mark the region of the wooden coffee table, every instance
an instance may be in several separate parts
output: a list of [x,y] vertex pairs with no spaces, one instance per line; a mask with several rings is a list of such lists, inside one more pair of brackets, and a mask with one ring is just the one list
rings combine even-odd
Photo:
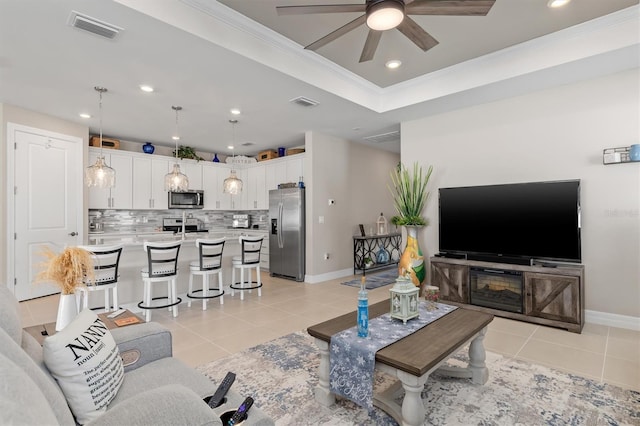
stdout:
[[[375,358],[375,368],[400,380],[385,393],[374,396],[374,405],[382,409],[404,426],[417,426],[423,424],[426,413],[421,397],[421,393],[430,374],[436,370],[454,377],[471,378],[473,383],[484,384],[488,379],[488,370],[485,364],[486,356],[483,341],[487,325],[494,319],[492,314],[458,308],[416,332],[378,351]],[[307,329],[308,333],[315,338],[320,351],[319,382],[315,390],[315,399],[326,407],[335,403],[335,395],[331,393],[329,384],[330,362],[329,346],[332,335],[356,325],[357,315],[355,311],[312,326]],[[469,342],[469,363],[466,368],[440,367],[448,358]],[[369,318],[374,318],[389,312],[390,301],[386,300],[369,306]],[[403,389],[405,393],[401,406],[394,401],[394,395]]]

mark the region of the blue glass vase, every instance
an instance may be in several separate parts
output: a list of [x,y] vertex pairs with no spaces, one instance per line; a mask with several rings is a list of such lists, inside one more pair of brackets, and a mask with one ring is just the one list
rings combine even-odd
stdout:
[[155,147],[150,142],[146,142],[143,146],[142,148],[144,153],[151,154],[153,154],[155,150]]
[[211,160],[214,162],[220,162],[220,161],[217,156],[217,152],[215,155],[214,153],[214,158]]

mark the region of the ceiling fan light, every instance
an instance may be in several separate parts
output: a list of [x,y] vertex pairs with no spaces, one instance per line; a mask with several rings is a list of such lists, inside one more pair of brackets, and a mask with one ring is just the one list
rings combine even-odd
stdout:
[[572,0],[549,0],[547,4],[548,7],[551,8],[556,8],[564,6],[570,2]]
[[369,28],[373,30],[382,31],[392,29],[398,26],[403,20],[405,15],[404,8],[404,2],[401,0],[381,0],[376,2],[374,1],[368,3],[366,12],[367,18],[366,23]]

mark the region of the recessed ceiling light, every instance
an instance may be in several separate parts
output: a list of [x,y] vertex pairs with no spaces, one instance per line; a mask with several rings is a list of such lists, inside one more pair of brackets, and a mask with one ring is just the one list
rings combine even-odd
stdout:
[[236,108],[233,108],[230,110],[231,114],[236,115],[242,114],[241,113],[240,109]]
[[88,119],[91,118],[91,115],[87,113],[80,113],[79,116],[84,119]]
[[180,137],[178,136],[172,136],[172,140],[178,141],[179,139],[180,141]]
[[231,150],[235,149],[234,148],[234,146],[232,145],[228,145],[227,148]]
[[400,67],[402,63],[400,60],[390,60],[385,63],[385,66],[390,69],[395,69]]
[[145,92],[150,93],[154,91],[154,89],[152,86],[143,84],[139,86],[140,90],[141,90]]
[[549,0],[547,4],[548,7],[552,8],[556,8],[564,6],[570,2],[572,0]]

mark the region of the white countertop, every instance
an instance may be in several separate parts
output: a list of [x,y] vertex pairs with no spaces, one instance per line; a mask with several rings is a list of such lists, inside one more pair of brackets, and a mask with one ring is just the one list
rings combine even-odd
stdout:
[[255,234],[266,235],[268,231],[259,229],[220,229],[203,232],[189,232],[184,234],[184,239],[181,233],[176,233],[169,231],[143,232],[137,233],[89,233],[88,238],[89,244],[114,244],[121,243],[127,246],[141,246],[144,242],[155,241],[194,241],[199,238],[225,238],[228,242],[236,241],[241,236]]

